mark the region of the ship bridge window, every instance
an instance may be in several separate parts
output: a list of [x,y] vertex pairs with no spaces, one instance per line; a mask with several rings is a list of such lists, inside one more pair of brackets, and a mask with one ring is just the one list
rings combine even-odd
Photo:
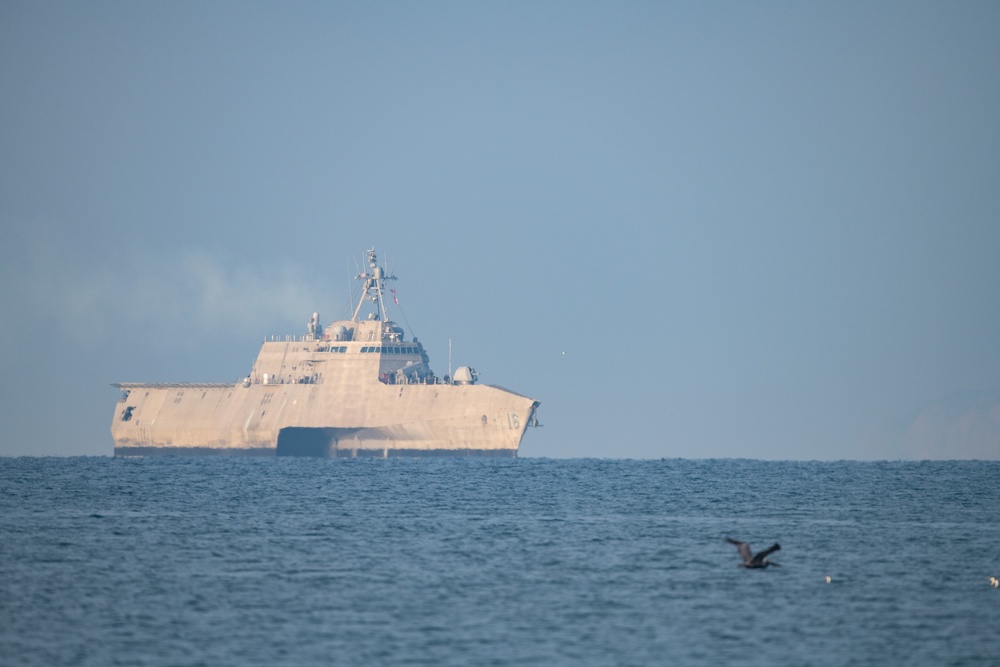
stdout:
[[134,406],[127,406],[123,413],[121,417],[121,421],[128,421],[132,418],[132,414],[135,408]]

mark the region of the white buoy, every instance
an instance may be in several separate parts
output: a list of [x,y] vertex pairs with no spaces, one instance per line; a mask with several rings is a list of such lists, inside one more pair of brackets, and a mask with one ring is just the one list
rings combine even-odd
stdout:
[[830,584],[832,580],[831,576],[827,575],[825,578],[825,582],[828,584]]

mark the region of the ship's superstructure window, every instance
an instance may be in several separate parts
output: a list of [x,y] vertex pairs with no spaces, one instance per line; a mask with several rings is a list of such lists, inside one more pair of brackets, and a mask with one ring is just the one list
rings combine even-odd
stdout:
[[405,354],[414,355],[421,354],[420,348],[412,346],[363,346],[360,351],[362,353],[400,354]]

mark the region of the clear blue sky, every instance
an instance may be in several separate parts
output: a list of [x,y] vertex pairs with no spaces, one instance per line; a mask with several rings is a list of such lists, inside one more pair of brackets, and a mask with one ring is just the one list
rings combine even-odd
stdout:
[[435,371],[446,373],[450,338],[456,363],[473,365],[484,381],[541,399],[541,423],[522,443],[522,456],[729,457],[784,459],[1000,458],[1000,4],[989,2],[312,2],[4,2],[0,7],[0,455],[110,455],[116,381],[229,381],[247,373],[265,334],[302,333],[313,310],[326,322],[349,315],[348,279],[364,249],[374,245],[393,265],[406,326],[428,346]]

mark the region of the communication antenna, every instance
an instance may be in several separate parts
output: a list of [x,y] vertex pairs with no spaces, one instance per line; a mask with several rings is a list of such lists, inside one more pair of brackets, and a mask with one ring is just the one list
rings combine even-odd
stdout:
[[453,339],[449,338],[448,343],[448,376],[450,380],[452,377],[452,340]]
[[353,291],[351,281],[352,281],[352,277],[349,272],[348,276],[348,280],[347,284],[348,292],[350,307],[350,312],[353,312],[355,308],[353,300]]

